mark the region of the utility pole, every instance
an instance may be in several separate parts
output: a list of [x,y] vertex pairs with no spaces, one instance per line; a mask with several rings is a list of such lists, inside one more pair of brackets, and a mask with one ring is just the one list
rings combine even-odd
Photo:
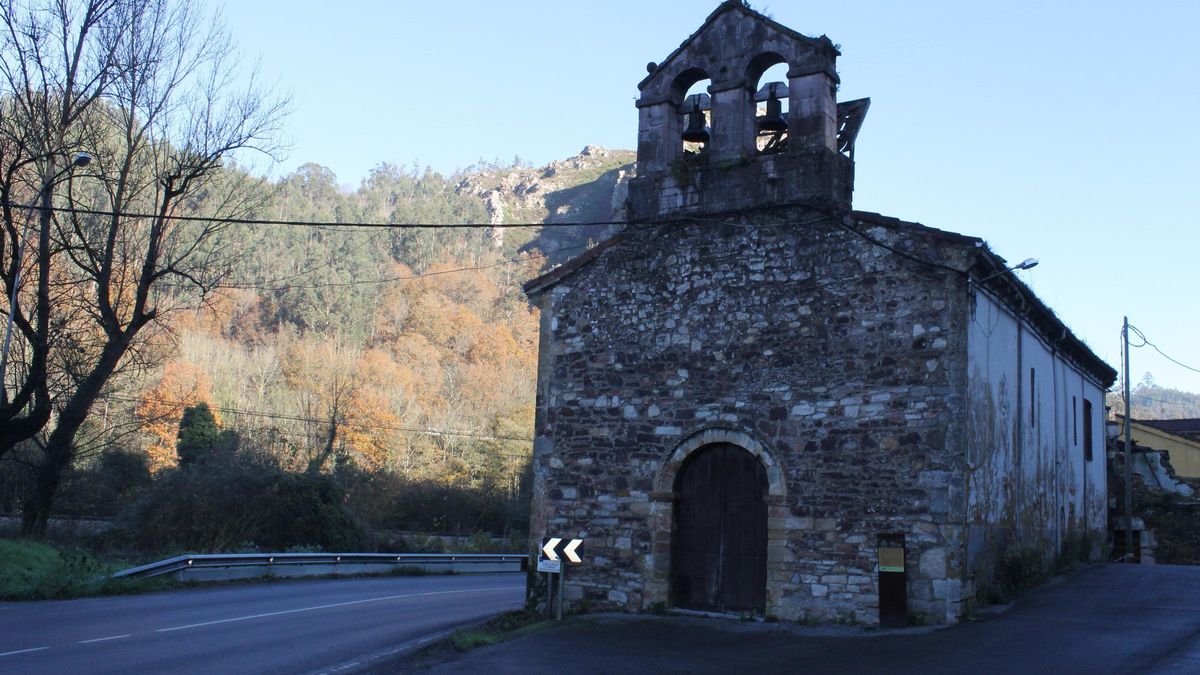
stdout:
[[1124,439],[1125,449],[1124,453],[1125,511],[1125,554],[1127,559],[1132,562],[1133,551],[1132,480],[1131,406],[1129,340],[1129,323],[1126,315],[1122,332],[1124,363],[1123,367],[1124,383],[1123,392],[1125,413],[1124,418]]

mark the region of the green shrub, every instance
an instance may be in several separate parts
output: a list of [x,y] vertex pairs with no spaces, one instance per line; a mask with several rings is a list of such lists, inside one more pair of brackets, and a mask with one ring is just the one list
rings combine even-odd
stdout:
[[430,532],[464,535],[483,533],[504,537],[527,530],[529,519],[529,494],[525,491],[513,492],[485,482],[479,485],[450,484],[432,480],[414,480],[389,472],[366,473],[352,468],[344,468],[336,475],[347,491],[347,503],[351,511],[372,529]]
[[366,534],[343,506],[344,493],[331,476],[290,473],[257,455],[241,450],[220,458],[216,457],[162,472],[145,495],[123,514],[116,537],[122,537],[130,544],[144,550],[184,550],[210,552],[260,550],[281,551],[296,547],[330,551],[357,551],[368,547]]
[[54,511],[58,514],[97,516],[115,516],[125,506],[132,502],[150,486],[152,478],[149,469],[149,459],[144,452],[125,449],[116,449],[105,452],[89,464],[68,470],[55,500]]

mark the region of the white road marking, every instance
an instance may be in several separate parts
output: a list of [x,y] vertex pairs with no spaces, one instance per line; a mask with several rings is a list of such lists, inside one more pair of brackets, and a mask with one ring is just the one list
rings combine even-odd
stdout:
[[[415,639],[392,648],[366,656],[365,661],[369,663],[392,657],[405,652],[412,651],[429,643],[448,637],[459,629],[453,628],[420,638]],[[317,675],[324,675],[341,671],[356,666],[363,665],[358,660],[348,664],[344,664],[327,670],[317,671]]]
[[40,651],[49,649],[49,647],[37,647],[39,648],[34,648],[18,650],[0,653],[0,657],[20,654]]
[[159,629],[154,632],[168,632],[255,619],[341,607],[367,603],[407,598],[453,594],[522,589],[526,586],[510,586],[508,587],[498,587],[421,593],[403,594],[357,600],[353,601],[256,614]]
[[79,640],[78,644],[87,644],[120,639],[131,637],[131,634],[127,634],[123,635],[119,635],[93,639],[80,641]]

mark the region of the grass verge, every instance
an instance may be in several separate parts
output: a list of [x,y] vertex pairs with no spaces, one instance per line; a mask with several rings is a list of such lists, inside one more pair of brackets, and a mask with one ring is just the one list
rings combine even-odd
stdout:
[[436,651],[448,647],[457,652],[465,652],[479,647],[498,644],[533,630],[537,627],[548,622],[542,613],[529,610],[519,610],[502,614],[482,624],[454,632],[442,645],[430,646],[429,651]]
[[128,566],[122,562],[101,559],[81,549],[71,548],[58,548],[36,541],[0,539],[0,600],[17,600],[63,599],[87,596],[137,593],[173,587],[174,582],[168,579],[146,580],[112,579],[111,574]]

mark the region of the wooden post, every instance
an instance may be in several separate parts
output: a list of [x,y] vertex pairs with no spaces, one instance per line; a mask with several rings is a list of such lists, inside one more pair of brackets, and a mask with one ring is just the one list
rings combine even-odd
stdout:
[[1129,338],[1129,323],[1126,315],[1122,332],[1124,357],[1124,379],[1123,394],[1125,410],[1124,421],[1124,475],[1125,489],[1124,493],[1125,529],[1125,562],[1135,563],[1133,543],[1132,485],[1132,448],[1131,429],[1132,421],[1131,400]]

